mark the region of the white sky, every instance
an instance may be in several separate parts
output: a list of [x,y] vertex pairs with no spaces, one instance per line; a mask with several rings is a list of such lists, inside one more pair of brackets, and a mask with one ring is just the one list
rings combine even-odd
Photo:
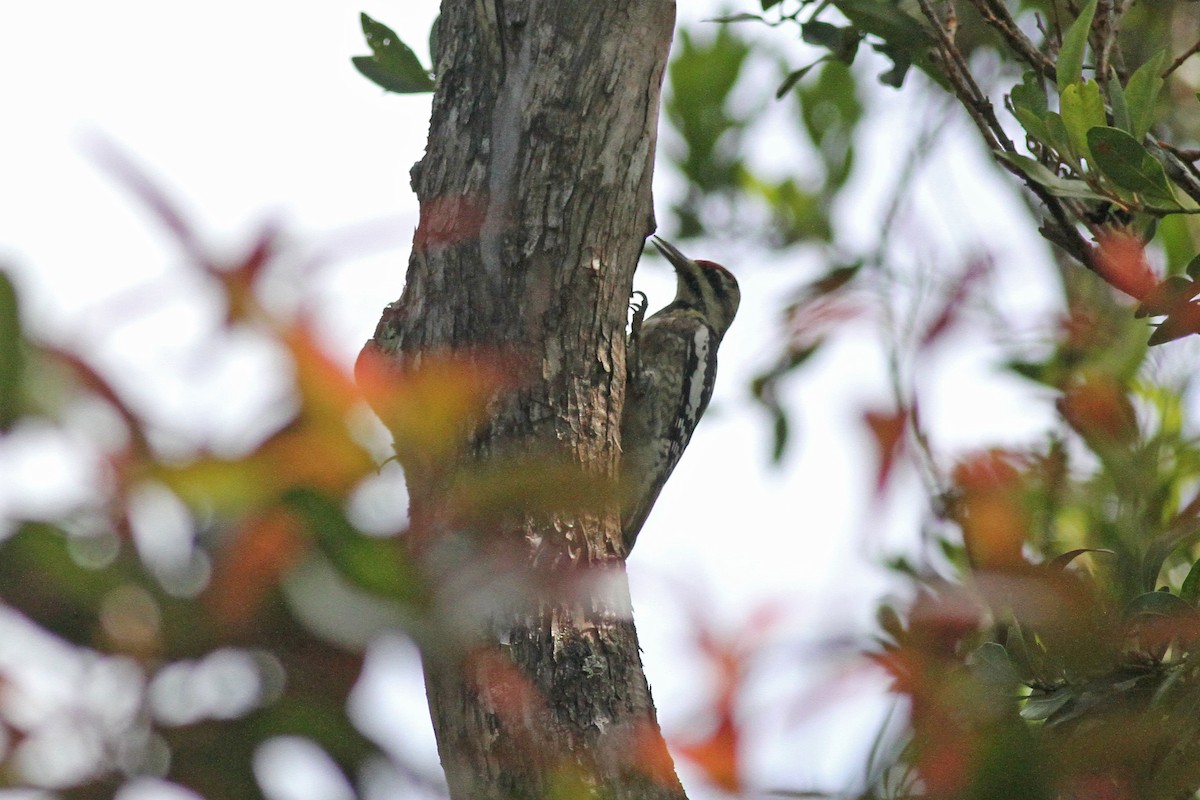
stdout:
[[[257,355],[231,366],[176,363],[188,337],[211,322],[212,308],[181,277],[177,255],[143,210],[86,156],[86,143],[99,134],[116,142],[163,184],[213,240],[236,251],[264,218],[279,218],[299,242],[336,257],[294,298],[316,309],[331,348],[349,363],[371,333],[384,305],[399,296],[417,211],[406,173],[423,152],[429,97],[386,95],[355,73],[348,57],[366,52],[357,17],[362,10],[395,28],[427,63],[426,35],[436,10],[433,1],[294,3],[277,0],[218,0],[186,6],[145,0],[5,4],[0,11],[0,111],[5,118],[0,160],[0,261],[14,268],[36,327],[62,340],[81,342],[132,391],[168,414],[192,415],[220,440],[235,443],[252,422],[228,403],[229,387],[259,384],[269,363]],[[880,513],[865,502],[870,448],[856,422],[868,401],[885,401],[885,371],[872,334],[840,341],[788,386],[797,438],[783,469],[767,468],[769,426],[746,399],[748,379],[775,353],[777,306],[787,290],[814,273],[803,257],[768,256],[727,242],[693,255],[725,262],[742,280],[743,308],[723,347],[717,400],[648,522],[629,567],[647,667],[667,732],[687,736],[705,684],[687,640],[690,615],[699,609],[734,636],[764,603],[782,603],[789,615],[784,644],[861,632],[886,584],[871,559],[916,531],[919,504],[901,497]],[[757,719],[748,747],[751,783],[762,787],[839,788],[854,771],[882,707],[877,682],[844,683],[833,702],[806,712],[781,702],[811,692],[820,676],[847,665],[802,654],[751,691],[745,713]],[[1016,384],[987,377],[988,354],[968,347],[943,350],[922,367],[926,417],[939,419],[938,437],[949,447],[1021,441],[1047,424],[1046,408],[1031,409]],[[1015,204],[996,206],[1005,195],[955,133],[946,152],[956,167],[912,188],[936,212],[930,227],[951,248],[970,251],[976,229],[1013,219]],[[360,706],[384,709],[371,724],[432,758],[423,694],[410,650],[394,641],[378,648]],[[890,175],[895,168],[894,131],[913,128],[917,112],[896,93],[878,94],[885,121],[859,149],[863,172]],[[62,456],[0,465],[0,510],[24,493],[62,497]],[[1045,304],[1047,291],[1034,279],[1038,247],[993,230],[1002,239],[1000,279],[1022,304]],[[140,308],[121,329],[111,331],[112,308],[126,308],[130,291],[149,286],[158,294],[154,312]],[[674,291],[664,267],[652,266],[637,277],[656,308]],[[878,217],[855,209],[844,221],[869,239]],[[714,796],[684,771],[693,799]],[[660,175],[660,220],[668,219],[662,194],[670,179]],[[680,13],[692,21],[707,15],[691,5]],[[863,197],[877,197],[881,188],[867,183]],[[152,785],[136,797],[163,797]],[[798,734],[781,729],[799,718]]]

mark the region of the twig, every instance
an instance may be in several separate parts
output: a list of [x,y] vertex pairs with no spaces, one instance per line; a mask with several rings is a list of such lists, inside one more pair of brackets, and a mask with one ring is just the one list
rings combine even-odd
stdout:
[[1152,153],[1157,152],[1164,164],[1168,175],[1175,183],[1181,189],[1196,202],[1200,204],[1200,175],[1192,159],[1187,159],[1183,157],[1180,151],[1163,142],[1155,141],[1150,143],[1149,148]]
[[1189,58],[1200,50],[1200,40],[1198,40],[1174,60],[1161,75],[1164,80],[1168,77],[1175,71]]
[[1181,148],[1161,140],[1156,140],[1157,145],[1173,154],[1185,162],[1194,162],[1200,159],[1200,148]]
[[918,0],[921,10],[937,34],[938,46],[933,55],[943,68],[947,78],[953,87],[956,96],[969,114],[991,149],[1015,153],[1015,147],[1000,124],[990,101],[977,84],[953,38],[934,10],[929,0]]
[[1096,55],[1095,74],[1097,81],[1103,82],[1108,77],[1110,55],[1115,38],[1116,22],[1114,15],[1114,8],[1111,0],[1098,0],[1095,19],[1093,27],[1094,34],[1100,45],[1094,48]]
[[[996,117],[994,107],[975,81],[961,53],[934,10],[929,0],[917,0],[922,12],[936,33],[937,45],[933,55],[943,67],[956,96],[969,114],[987,143],[993,151],[1015,152],[1015,147]],[[1043,203],[1050,215],[1041,229],[1044,236],[1064,249],[1090,270],[1097,271],[1093,248],[1082,236],[1072,220],[1080,215],[1068,213],[1065,203],[1007,161],[999,159],[1004,167],[1021,179],[1026,185]]]
[[[894,292],[882,291],[880,301],[887,328],[897,334],[889,338],[887,353],[888,369],[893,400],[897,409],[908,408],[910,413],[906,428],[916,446],[915,465],[930,498],[935,498],[947,491],[948,481],[939,467],[927,434],[922,430],[913,382],[901,363],[900,344],[906,333],[900,330]],[[886,210],[882,217],[881,233],[870,259],[880,266],[886,282],[894,284],[895,276],[885,257],[901,211],[906,201],[911,198],[902,190],[911,184],[915,177],[934,153],[933,144],[942,129],[942,120],[930,114],[930,123],[919,134],[908,153]],[[911,318],[911,313],[902,315]]]
[[1055,63],[1033,43],[1020,29],[1004,4],[995,0],[971,0],[985,22],[998,31],[1015,51],[1037,72],[1047,78],[1054,79],[1056,74]]

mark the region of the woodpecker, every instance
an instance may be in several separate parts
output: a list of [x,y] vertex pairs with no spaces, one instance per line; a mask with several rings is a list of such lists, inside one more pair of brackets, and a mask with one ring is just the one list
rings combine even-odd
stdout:
[[735,316],[741,296],[736,278],[722,266],[709,261],[688,259],[673,245],[655,236],[652,243],[674,268],[677,278],[677,294],[672,302],[645,320],[646,295],[636,304],[627,347],[628,378],[621,427],[622,456],[621,467],[622,530],[626,557],[629,553],[662,488],[678,462],[711,399],[716,375],[718,347]]

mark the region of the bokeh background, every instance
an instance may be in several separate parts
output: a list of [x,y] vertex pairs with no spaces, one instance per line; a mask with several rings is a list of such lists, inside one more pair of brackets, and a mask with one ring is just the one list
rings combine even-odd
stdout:
[[[349,57],[367,52],[357,16],[361,10],[393,27],[428,64],[426,36],[437,10],[432,0],[295,4],[264,0],[183,6],[134,0],[9,4],[0,13],[0,104],[5,120],[0,160],[0,259],[20,288],[29,327],[46,340],[80,350],[149,417],[172,421],[181,451],[198,442],[230,455],[283,420],[279,353],[253,338],[209,358],[204,345],[222,310],[211,288],[183,264],[179,249],[107,167],[109,151],[119,149],[163,188],[218,251],[240,252],[268,220],[286,232],[287,264],[273,276],[269,303],[306,312],[328,353],[350,366],[386,304],[400,296],[416,211],[407,171],[423,152],[430,96],[385,94],[354,71]],[[927,510],[916,476],[902,470],[881,498],[871,494],[877,455],[862,416],[890,402],[889,364],[875,311],[826,344],[805,370],[779,384],[790,424],[788,447],[775,463],[772,418],[751,398],[751,382],[773,364],[786,334],[782,310],[800,285],[820,275],[823,263],[801,243],[788,246],[728,229],[679,242],[686,253],[726,264],[741,280],[744,305],[724,345],[716,400],[643,532],[628,568],[647,669],[668,739],[683,744],[706,736],[710,698],[721,678],[710,658],[712,641],[755,651],[738,705],[747,785],[761,789],[836,789],[855,785],[872,741],[892,706],[882,677],[857,658],[881,595],[902,590],[880,563],[915,547]],[[1015,341],[1055,303],[1043,245],[1032,238],[1019,196],[989,169],[961,118],[941,101],[863,81],[858,86],[866,110],[849,189],[831,211],[842,247],[868,249],[899,186],[907,198],[900,212],[912,266],[990,262],[986,313],[1003,315]],[[993,370],[1001,352],[989,337],[962,334],[926,351],[913,374],[940,450],[1022,442],[1051,425],[1049,404],[1030,402],[1035,390]],[[415,648],[399,635],[377,638],[351,705],[358,727],[416,771],[380,778],[381,792],[401,785],[406,796],[437,795],[417,776],[438,774]],[[791,134],[790,107],[773,99],[781,61],[801,65],[810,49],[785,32],[745,22],[738,29],[756,48],[730,98],[734,112],[764,121],[738,143],[741,157],[765,174],[804,174],[818,159]],[[54,513],[94,494],[97,468],[60,437],[27,430],[0,442],[0,536],[13,519]],[[40,698],[25,713],[47,712],[82,682],[100,706],[111,699],[74,654],[8,615],[0,620],[0,662]],[[349,789],[310,744],[281,739],[259,753],[259,775],[272,798],[347,797]],[[669,164],[681,141],[665,121],[655,188],[661,234],[671,238],[680,224],[672,208],[686,199],[685,181]],[[403,483],[395,474],[386,487],[360,500],[360,518],[383,527],[403,516]],[[683,2],[678,22],[696,42],[711,41],[729,4]],[[659,259],[646,258],[635,282],[656,309],[673,294],[673,277]],[[883,308],[901,309],[924,291],[920,270],[897,270],[910,278],[879,286]],[[27,756],[26,769],[52,784],[72,755],[49,752]],[[695,798],[721,796],[700,771],[681,759],[683,779]],[[149,779],[121,792],[125,800],[187,795]],[[931,131],[939,134],[917,169],[904,170],[904,154]],[[869,77],[888,63],[865,53],[855,67]],[[144,513],[170,516],[173,507],[150,499]]]

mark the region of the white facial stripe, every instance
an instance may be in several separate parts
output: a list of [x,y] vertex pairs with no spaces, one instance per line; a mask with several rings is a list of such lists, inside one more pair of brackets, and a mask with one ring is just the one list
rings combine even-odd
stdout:
[[703,312],[714,324],[717,329],[722,332],[728,328],[736,311],[736,306],[731,307],[730,301],[736,289],[736,282],[731,280],[722,270],[714,266],[706,268],[701,264],[700,299]]
[[687,416],[689,420],[695,419],[704,400],[703,396],[705,384],[707,380],[708,358],[708,351],[710,344],[710,335],[709,328],[705,325],[699,325],[695,330],[693,355],[696,363],[696,372],[690,383],[687,410]]

